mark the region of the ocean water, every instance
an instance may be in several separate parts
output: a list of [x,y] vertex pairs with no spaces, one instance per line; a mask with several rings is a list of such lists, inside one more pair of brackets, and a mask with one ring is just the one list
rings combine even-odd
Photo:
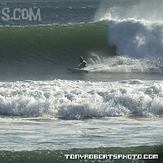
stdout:
[[[43,163],[66,162],[83,162],[150,163],[163,162],[163,137],[163,29],[162,1],[146,0],[51,0],[44,1],[40,0],[32,0],[28,1],[24,0],[1,0],[0,5],[0,118],[0,163],[26,163],[39,162]],[[159,160],[87,160],[66,160],[64,156],[67,153],[107,153],[109,154],[120,153],[128,154],[133,153],[154,153],[159,154]],[[88,63],[85,69],[88,73],[71,72],[67,69],[75,67],[79,64],[79,56],[83,55]],[[30,20],[30,11],[34,14],[38,13],[37,20]]]

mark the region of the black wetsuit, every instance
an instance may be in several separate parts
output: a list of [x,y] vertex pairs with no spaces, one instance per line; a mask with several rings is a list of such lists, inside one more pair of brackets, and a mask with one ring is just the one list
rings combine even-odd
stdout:
[[87,64],[85,60],[83,60],[80,64],[80,66],[78,67],[82,68],[86,67],[86,63]]

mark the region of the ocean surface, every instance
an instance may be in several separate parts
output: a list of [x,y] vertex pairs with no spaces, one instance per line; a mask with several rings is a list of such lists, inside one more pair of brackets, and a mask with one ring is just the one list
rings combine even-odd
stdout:
[[[163,103],[163,15],[162,11],[163,1],[145,0],[48,0],[1,0],[0,3],[0,163],[49,163],[62,162],[66,163],[77,162],[82,162],[141,163],[163,163]],[[64,155],[68,153],[95,153],[108,154],[121,153],[125,154],[136,153],[154,153],[159,154],[159,160],[87,160],[66,160]],[[88,66],[84,69],[89,73],[75,73],[67,69],[75,67],[79,64],[79,56],[83,55],[86,60]]]

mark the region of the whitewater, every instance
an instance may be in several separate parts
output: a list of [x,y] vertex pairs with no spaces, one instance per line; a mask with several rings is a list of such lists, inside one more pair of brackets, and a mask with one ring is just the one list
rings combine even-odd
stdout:
[[131,80],[115,82],[99,82],[97,83],[93,82],[75,81],[57,80],[52,81],[38,82],[31,81],[8,83],[0,83],[0,114],[7,116],[38,117],[48,118],[71,119],[83,119],[90,118],[113,117],[122,116],[129,117],[127,116],[150,117],[157,117],[162,116],[163,110],[163,83],[160,81],[155,82],[151,81]]

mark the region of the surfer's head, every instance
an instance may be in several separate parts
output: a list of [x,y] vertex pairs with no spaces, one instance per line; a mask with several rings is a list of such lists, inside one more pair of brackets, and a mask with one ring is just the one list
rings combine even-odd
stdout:
[[83,56],[80,56],[80,62],[83,62],[84,59]]

